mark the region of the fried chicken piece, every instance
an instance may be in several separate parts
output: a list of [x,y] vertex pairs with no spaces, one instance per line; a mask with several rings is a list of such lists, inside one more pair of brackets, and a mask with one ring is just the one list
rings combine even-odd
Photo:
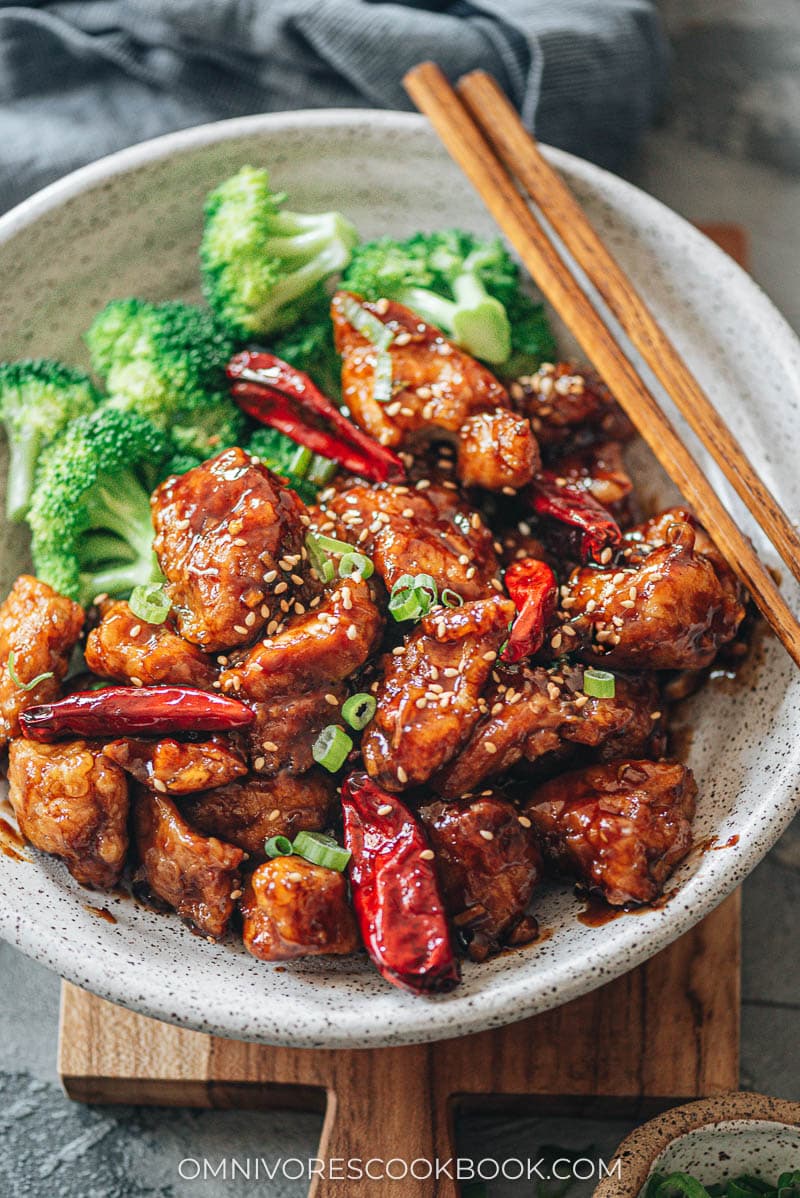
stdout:
[[341,683],[333,683],[317,690],[278,696],[268,701],[251,703],[256,715],[255,721],[246,732],[246,746],[252,770],[256,773],[271,776],[283,770],[293,774],[303,774],[313,766],[312,746],[325,727],[340,720],[340,709],[348,694],[347,686]]
[[376,603],[376,592],[373,583],[353,578],[339,581],[325,592],[320,603],[312,609],[289,617],[285,626],[257,643],[242,659],[220,675],[221,691],[233,693],[244,699],[260,702],[318,689],[344,679],[365,663],[379,642],[383,627],[383,616]]
[[161,793],[182,795],[224,785],[247,773],[247,766],[241,753],[223,736],[216,736],[202,742],[179,742],[170,738],[155,741],[129,738],[112,741],[104,746],[103,753],[139,782]]
[[263,859],[265,841],[272,836],[282,835],[292,839],[301,831],[322,831],[326,827],[335,789],[335,781],[331,775],[320,769],[314,768],[300,777],[284,771],[271,778],[251,776],[215,789],[194,795],[182,802],[181,808],[190,824],[205,834],[216,836],[242,849],[256,859]]
[[310,574],[304,542],[307,517],[301,500],[274,475],[239,448],[229,449],[181,476],[168,478],[156,491],[151,502],[156,533],[154,548],[165,576],[182,637],[212,653],[251,643],[271,620],[280,600],[307,602],[318,590]]
[[256,869],[250,877],[241,904],[244,946],[253,956],[266,961],[279,961],[317,955],[342,955],[354,952],[359,944],[354,916],[348,900],[346,879],[342,873],[311,863],[298,856],[281,856],[268,861]]
[[525,808],[547,857],[561,872],[574,876],[589,890],[596,891],[612,906],[651,902],[659,896],[667,879],[688,852],[692,842],[691,822],[694,816],[697,788],[691,771],[682,764],[647,760],[633,760],[600,765],[562,775],[538,787]]
[[[506,391],[489,370],[444,338],[442,333],[402,305],[384,299],[372,304],[344,291],[335,294],[331,309],[336,347],[343,359],[342,380],[343,398],[357,423],[385,446],[410,448],[421,442],[446,439],[459,442],[459,455],[471,477],[485,487],[512,485],[519,488],[529,482],[539,464],[538,447],[529,427],[513,418]],[[377,352],[373,343],[352,326],[344,312],[345,299],[359,303],[364,310],[395,334],[388,351],[395,390],[390,403],[380,403],[374,397]],[[462,439],[459,431],[477,414],[488,414],[488,424],[468,425]],[[504,439],[501,453],[490,435],[493,430]]]
[[491,684],[484,692],[484,710],[460,751],[431,781],[435,789],[447,798],[455,798],[479,787],[485,780],[499,776],[523,760],[533,762],[549,753],[560,752],[567,747],[586,746],[605,759],[656,752],[664,746],[657,682],[651,674],[630,675],[616,674],[614,698],[592,698],[583,693],[583,667],[563,664],[547,668],[522,663],[516,666],[500,665],[493,672]]
[[[66,674],[70,655],[80,635],[84,620],[84,612],[78,604],[60,595],[48,585],[29,575],[23,574],[17,578],[8,596],[0,607],[0,752],[9,739],[19,735],[19,714],[28,707],[57,698],[61,681]],[[41,674],[49,675],[27,690],[22,688]],[[19,686],[12,676],[12,669],[18,680],[24,686]],[[8,660],[13,652],[11,667]]]
[[87,665],[98,676],[136,685],[186,685],[210,690],[217,675],[217,669],[211,660],[201,649],[185,640],[177,633],[175,623],[171,618],[160,624],[151,624],[134,615],[127,602],[106,600],[101,606],[102,621],[88,635],[85,654]]
[[609,667],[659,669],[699,669],[709,665],[722,645],[733,639],[745,612],[741,591],[733,575],[689,512],[676,508],[628,534],[630,555],[620,568],[579,567],[570,575],[568,594],[561,602],[581,643],[583,660]]
[[433,802],[422,807],[419,813],[436,856],[436,866],[446,908],[468,944],[469,955],[479,962],[509,941],[519,944],[526,943],[537,934],[536,922],[525,914],[542,874],[542,859],[527,817],[520,815],[511,803],[499,794],[489,794],[456,802]]
[[598,441],[626,441],[633,438],[635,431],[629,419],[617,405],[606,386],[594,371],[566,362],[543,363],[534,374],[520,378],[511,387],[511,394],[517,408],[529,417],[538,442],[546,456],[556,450],[575,450]]
[[35,848],[62,858],[73,877],[83,885],[110,888],[119,881],[127,851],[128,785],[123,771],[105,756],[99,747],[82,740],[45,744],[23,739],[14,739],[9,750],[9,794],[22,834]]
[[586,491],[611,512],[618,524],[624,527],[631,524],[631,498],[633,490],[633,483],[623,461],[621,444],[615,440],[590,446],[585,449],[556,459],[552,468],[570,485]]
[[319,531],[357,541],[357,550],[369,556],[389,591],[403,574],[429,573],[440,589],[448,587],[467,600],[483,597],[494,581],[499,581],[499,571],[491,532],[477,511],[466,504],[457,491],[432,483],[421,489],[391,485],[375,488],[356,481],[337,490],[325,493],[324,511],[338,522],[332,529],[321,513]]
[[134,809],[135,838],[143,875],[152,893],[177,911],[178,915],[207,937],[217,939],[225,933],[240,887],[239,867],[244,857],[241,849],[216,838],[202,836],[192,829],[171,799],[140,786],[137,791]]
[[451,609],[439,607],[423,618],[404,644],[402,653],[387,657],[377,695],[377,712],[363,734],[361,750],[368,775],[389,791],[398,791],[423,783],[457,754],[481,714],[482,701],[480,696],[516,611],[512,600],[496,595]]

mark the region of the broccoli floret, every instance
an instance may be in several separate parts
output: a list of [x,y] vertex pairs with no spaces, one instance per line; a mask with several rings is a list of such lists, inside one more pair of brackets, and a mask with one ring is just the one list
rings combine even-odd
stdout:
[[159,427],[170,431],[178,450],[196,454],[201,460],[240,441],[247,423],[229,396],[224,369],[236,346],[234,341],[208,311],[176,301],[156,304],[134,298],[110,302],[95,319],[86,337],[95,371],[104,376],[110,396],[109,406],[145,415]]
[[283,333],[269,340],[269,349],[274,354],[310,376],[324,394],[337,401],[341,398],[341,360],[335,348],[330,310],[330,298],[321,286],[318,290],[318,298],[312,302],[297,325]]
[[30,501],[37,460],[40,453],[62,430],[69,421],[92,410],[100,400],[99,393],[88,376],[52,360],[40,359],[0,363],[0,416],[6,428],[9,446],[9,472],[7,485],[6,508],[9,519],[16,521],[24,520]]
[[529,321],[546,321],[541,305],[535,304],[521,289],[518,268],[499,239],[483,240],[457,229],[425,234],[417,234],[403,242],[385,238],[357,246],[341,284],[371,300],[385,297],[407,305],[473,355],[496,366],[508,362],[519,349],[528,352],[532,339]]
[[345,267],[358,237],[353,225],[337,212],[299,214],[283,209],[285,194],[272,191],[267,170],[246,166],[211,192],[206,201],[204,231],[199,254],[206,299],[221,321],[240,338],[264,336],[292,326],[317,296],[318,284]]
[[247,446],[248,452],[257,457],[271,470],[285,480],[288,486],[298,494],[305,503],[315,503],[319,489],[336,474],[336,464],[298,444],[280,431],[266,427],[260,427],[255,430]]
[[153,534],[149,501],[150,490],[161,473],[170,448],[169,438],[148,419],[136,413],[104,407],[74,420],[42,456],[36,477],[28,519],[32,533],[32,553],[37,576],[63,594],[87,604],[98,593],[127,594],[135,585],[158,580],[161,576],[152,547]]

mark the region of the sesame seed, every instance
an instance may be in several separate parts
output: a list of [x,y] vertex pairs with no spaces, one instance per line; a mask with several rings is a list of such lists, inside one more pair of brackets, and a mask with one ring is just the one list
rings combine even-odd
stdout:
[[268,636],[274,635],[277,631],[279,627],[279,621],[274,619],[267,625],[267,629],[266,629]]
[[393,809],[391,804],[384,804],[377,808],[377,814],[382,817],[391,813]]
[[278,751],[278,744],[270,740],[263,742],[263,747],[266,752],[274,753]]
[[450,678],[458,676],[458,670],[454,667],[445,667],[442,672],[445,677]]
[[274,589],[274,593],[277,595],[281,594],[285,592],[289,589],[288,585],[285,581],[281,581]]
[[352,641],[356,639],[358,634],[357,627],[352,623],[347,629],[346,634],[347,638]]
[[433,850],[429,849],[425,849],[420,852],[420,858],[427,861],[433,860],[435,858],[435,854]]
[[630,610],[636,606],[634,599],[628,599],[620,601],[620,606],[626,609]]
[[267,620],[270,616],[270,611],[266,604],[261,606],[260,613],[263,619]]
[[385,298],[381,298],[374,304],[375,311],[380,315],[385,315],[389,307],[389,301]]
[[619,585],[625,581],[625,573],[621,571],[613,575],[612,581],[615,585]]
[[427,705],[428,700],[426,696],[422,696],[417,698],[415,702],[415,706],[419,709],[424,709]]
[[231,900],[237,900],[242,896],[243,892],[240,888],[231,892],[230,896]]
[[266,762],[265,758],[263,756],[259,756],[254,759],[253,765],[256,770],[260,770],[264,769]]
[[565,625],[562,629],[563,634],[569,637],[575,637],[577,634],[575,628],[570,625]]
[[406,331],[402,331],[396,335],[394,339],[394,344],[398,346],[406,346],[411,340],[411,334]]
[[597,602],[593,599],[591,599],[586,602],[585,609],[587,613],[593,612],[597,606]]
[[324,697],[326,703],[332,706],[339,706],[339,701],[337,696],[331,693],[326,693]]
[[232,544],[239,547],[246,547],[247,543],[246,539],[239,537],[233,539]]
[[470,580],[475,577],[477,570],[476,566],[470,566],[465,573],[465,579]]
[[304,586],[304,581],[302,577],[296,574],[291,574],[290,577],[292,582],[297,586]]
[[239,635],[243,636],[247,634],[248,630],[245,626],[241,625],[234,625],[232,630]]
[[245,618],[244,624],[248,627],[252,627],[255,623],[257,618],[255,613],[251,611]]
[[557,649],[561,647],[562,641],[562,636],[560,632],[556,632],[551,639],[550,644],[553,649]]
[[659,710],[650,713],[650,719],[654,721],[660,719],[663,713]]
[[264,574],[264,581],[268,583],[273,582],[277,578],[278,574],[277,570],[273,569]]
[[281,813],[279,809],[275,808],[270,812],[269,817],[270,822],[274,822],[280,818]]
[[405,784],[408,780],[408,776],[406,770],[402,766],[398,766],[396,771],[398,780],[401,784]]
[[134,687],[142,687],[143,683],[142,679],[136,676],[130,676],[130,681]]
[[527,817],[521,814],[518,818],[518,822],[525,828],[530,828],[532,825],[532,821]]
[[470,518],[470,523],[473,529],[477,530],[481,528],[481,518],[478,512],[473,512]]
[[402,656],[405,651],[405,647],[401,645],[396,647],[392,651],[392,656]]
[[602,564],[608,564],[612,560],[613,554],[611,547],[606,547],[601,553],[599,559]]
[[482,838],[487,841],[491,841],[494,839],[494,835],[491,831],[484,829],[480,829],[479,833]]
[[493,755],[497,753],[497,747],[494,743],[490,741],[486,741],[484,745],[485,750],[488,754]]
[[293,871],[287,875],[287,879],[295,883],[299,883],[302,882],[303,878],[301,873],[297,871]]

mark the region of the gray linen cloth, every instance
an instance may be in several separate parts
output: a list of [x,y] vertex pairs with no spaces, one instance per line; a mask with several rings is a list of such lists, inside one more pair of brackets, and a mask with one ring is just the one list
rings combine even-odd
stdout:
[[540,139],[618,169],[656,113],[663,91],[668,52],[652,0],[408,0],[403,4],[361,0],[94,0],[21,6],[0,2],[0,212],[75,167],[130,144],[173,130],[235,115],[309,107],[368,106],[405,109],[412,107],[401,86],[402,74],[420,59],[435,58],[451,78],[480,65],[495,75]]

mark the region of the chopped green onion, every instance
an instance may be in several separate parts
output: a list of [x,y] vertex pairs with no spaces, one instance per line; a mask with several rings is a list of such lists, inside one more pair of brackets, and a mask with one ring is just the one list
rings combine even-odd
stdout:
[[389,610],[396,622],[401,622],[411,619],[417,620],[424,614],[423,609],[415,592],[411,590],[393,595],[389,602]]
[[450,588],[444,588],[441,593],[441,601],[444,606],[452,608],[463,606],[464,600],[462,596]]
[[371,577],[374,572],[374,565],[370,558],[360,553],[347,553],[342,555],[339,565],[339,575],[343,578],[348,578],[357,575],[365,579]]
[[337,843],[333,838],[323,833],[302,831],[295,837],[293,849],[298,855],[315,864],[341,872],[346,868],[351,856],[351,852]]
[[321,732],[312,746],[312,755],[314,760],[332,773],[338,771],[344,763],[353,746],[353,739],[339,725],[328,725]]
[[323,534],[313,534],[318,545],[322,549],[328,552],[336,554],[341,554],[354,551],[355,547],[353,544],[341,541]]
[[349,726],[359,731],[366,727],[372,718],[376,710],[377,704],[375,697],[368,693],[359,693],[348,698],[342,706],[341,711],[342,716]]
[[285,835],[279,835],[267,839],[265,843],[265,853],[270,858],[291,855],[294,851],[292,843]]
[[16,673],[16,654],[12,649],[8,654],[7,663],[6,662],[9,675],[14,686],[23,691],[27,692],[33,690],[38,684],[47,679],[55,677],[54,671],[42,672],[27,683],[23,683]]
[[307,472],[306,477],[308,482],[317,486],[322,486],[329,482],[335,475],[338,467],[336,462],[329,459],[318,453],[313,453]]
[[392,588],[388,608],[397,622],[409,619],[418,619],[427,614],[437,602],[437,585],[430,574],[421,574],[414,576],[405,573],[397,580]]
[[393,332],[376,317],[355,300],[346,295],[337,297],[337,302],[347,321],[373,345],[379,349],[388,349],[394,339]]
[[148,623],[156,625],[164,623],[171,611],[171,601],[160,584],[144,584],[135,586],[128,601],[129,608],[135,616]]
[[421,602],[425,602],[424,596],[427,596],[428,601],[426,610],[428,610],[437,603],[438,591],[436,583],[431,574],[417,574],[414,579],[414,588],[416,592],[421,594]]
[[313,457],[312,451],[306,446],[298,445],[289,460],[288,465],[288,470],[299,478],[305,477]]
[[376,402],[384,404],[391,401],[393,394],[393,363],[390,353],[385,349],[378,349],[376,354],[373,381],[373,397]]
[[591,697],[602,698],[615,698],[615,676],[610,672],[589,668],[584,671],[583,682],[583,692]]

